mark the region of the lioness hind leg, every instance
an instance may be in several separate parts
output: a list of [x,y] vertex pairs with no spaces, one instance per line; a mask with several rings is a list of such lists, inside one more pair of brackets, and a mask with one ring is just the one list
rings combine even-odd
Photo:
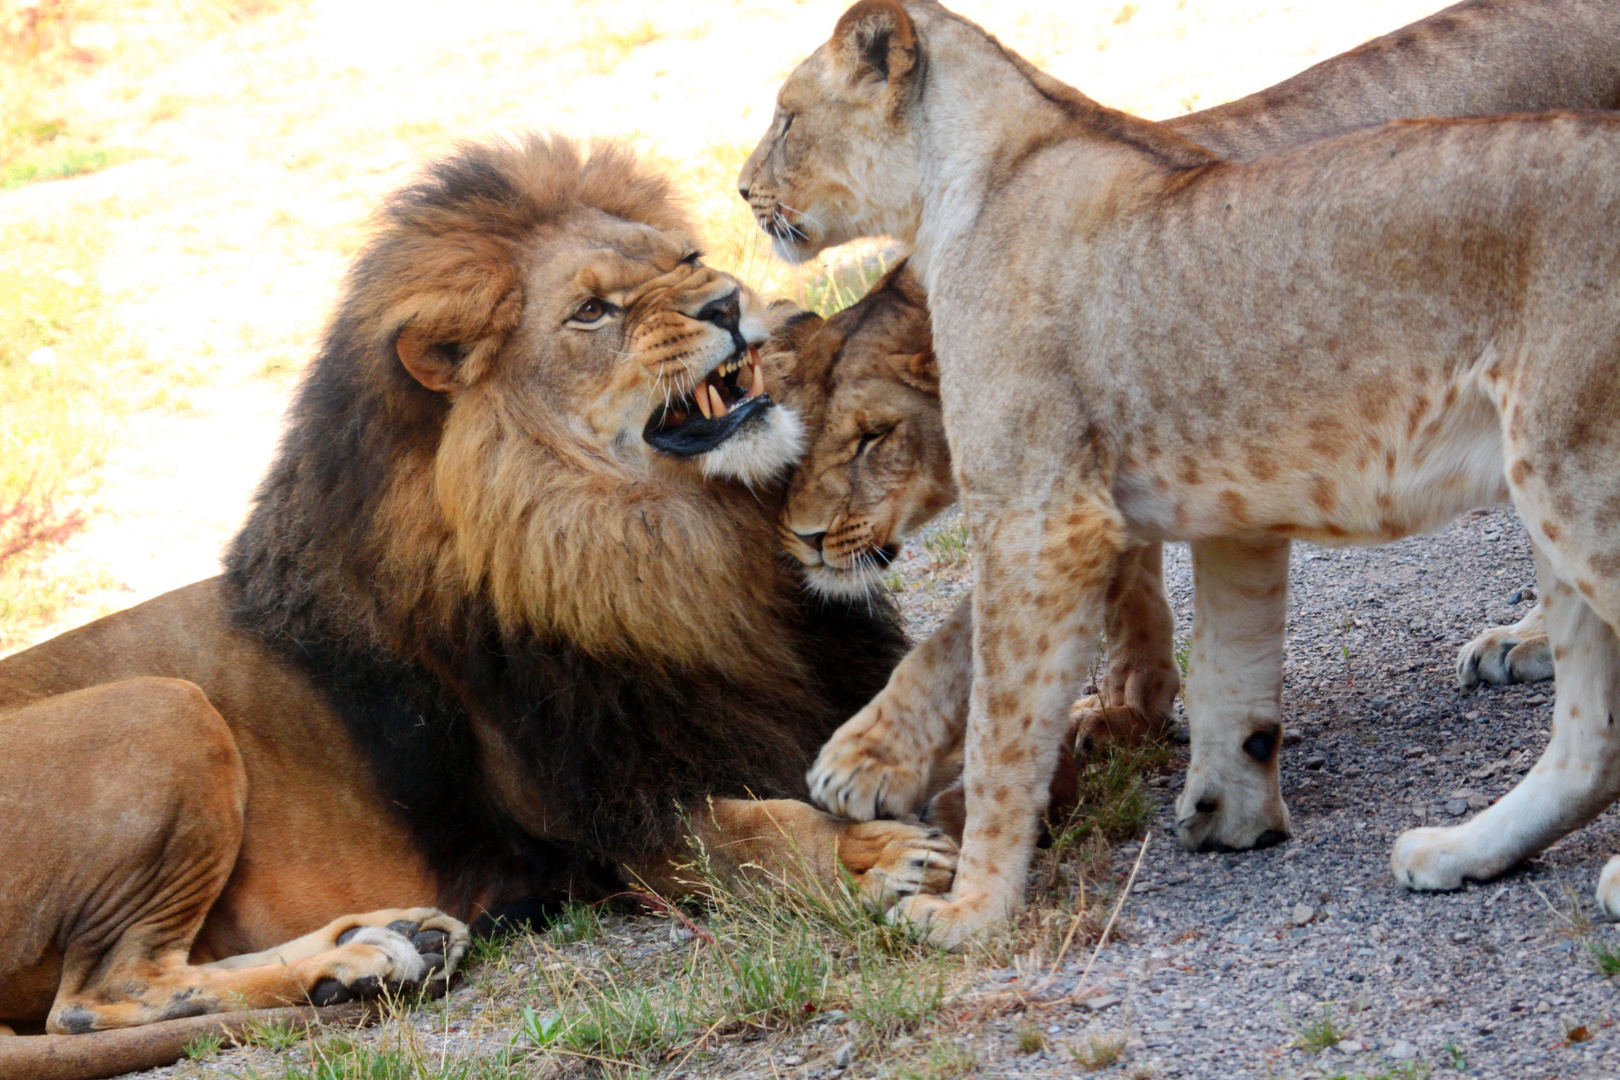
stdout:
[[1489,627],[1460,649],[1457,665],[1457,681],[1465,689],[1481,683],[1504,684],[1543,681],[1554,677],[1554,664],[1545,626],[1542,604],[1538,602],[1524,618],[1512,625]]
[[[1456,827],[1414,829],[1397,838],[1390,860],[1396,880],[1414,889],[1455,889],[1466,880],[1488,880],[1506,871],[1603,811],[1620,793],[1620,732],[1611,720],[1620,710],[1620,642],[1611,623],[1599,615],[1576,587],[1560,579],[1538,545],[1536,561],[1548,635],[1557,658],[1555,715],[1551,741],[1533,769],[1505,796],[1467,822]],[[1610,910],[1620,871],[1605,872],[1598,897]]]
[[1077,700],[1071,713],[1074,747],[1081,756],[1089,755],[1106,742],[1130,744],[1167,736],[1174,727],[1174,700],[1182,685],[1174,654],[1174,618],[1165,596],[1162,573],[1162,545],[1153,543],[1134,546],[1121,556],[1119,570],[1109,592],[1106,632],[1109,646],[1100,693]]

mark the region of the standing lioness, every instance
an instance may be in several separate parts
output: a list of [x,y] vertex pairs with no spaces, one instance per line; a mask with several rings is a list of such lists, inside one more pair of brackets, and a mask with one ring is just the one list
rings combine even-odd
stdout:
[[[743,169],[742,185],[782,255],[797,259],[856,236],[886,233],[910,240],[931,302],[949,440],[976,555],[974,675],[966,740],[967,828],[952,896],[907,900],[897,909],[949,943],[999,921],[1019,904],[1036,818],[1076,680],[1094,652],[1116,559],[1131,539],[1191,541],[1198,594],[1187,697],[1195,759],[1177,814],[1220,812],[1251,841],[1287,823],[1273,772],[1264,786],[1229,784],[1199,768],[1203,744],[1247,742],[1276,753],[1288,540],[1371,544],[1436,526],[1464,508],[1511,497],[1532,529],[1559,689],[1554,738],[1541,762],[1512,793],[1464,826],[1406,833],[1392,857],[1397,877],[1416,888],[1446,888],[1499,873],[1604,809],[1620,788],[1620,735],[1608,721],[1620,696],[1620,478],[1612,467],[1620,445],[1620,299],[1617,295],[1620,119],[1595,115],[1401,123],[1241,163],[1224,161],[1167,129],[1103,107],[1034,68],[975,25],[926,0],[864,0],[782,87],[772,128]],[[1600,882],[1599,900],[1620,914],[1620,859]]]

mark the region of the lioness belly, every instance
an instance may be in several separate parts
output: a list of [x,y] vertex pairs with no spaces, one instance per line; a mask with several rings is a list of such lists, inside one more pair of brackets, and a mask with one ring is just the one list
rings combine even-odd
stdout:
[[1171,448],[1172,468],[1128,456],[1115,481],[1114,498],[1132,533],[1141,539],[1187,541],[1219,537],[1271,535],[1334,545],[1376,544],[1436,529],[1469,508],[1507,501],[1501,429],[1497,411],[1483,395],[1462,385],[1454,394],[1415,394],[1383,424],[1368,423],[1354,402],[1345,402],[1340,421],[1329,405],[1317,404],[1312,415],[1299,416],[1297,436],[1267,441],[1257,433],[1229,432],[1222,445],[1239,447],[1235,454],[1213,455],[1206,444]]

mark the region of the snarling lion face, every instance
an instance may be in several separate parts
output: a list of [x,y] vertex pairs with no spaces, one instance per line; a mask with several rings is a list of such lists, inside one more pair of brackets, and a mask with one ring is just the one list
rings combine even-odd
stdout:
[[819,417],[819,429],[791,481],[781,518],[783,546],[803,564],[810,587],[828,596],[857,599],[879,585],[883,569],[897,556],[904,539],[957,499],[941,412],[926,300],[919,285],[903,263],[884,277],[861,301],[825,321],[792,327],[796,382],[807,384],[794,398],[808,415]]

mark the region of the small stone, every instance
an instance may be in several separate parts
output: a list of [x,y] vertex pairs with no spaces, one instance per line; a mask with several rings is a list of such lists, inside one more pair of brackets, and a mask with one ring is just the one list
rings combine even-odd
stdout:
[[1294,906],[1292,913],[1292,921],[1295,926],[1303,927],[1314,920],[1316,913],[1314,908],[1310,904],[1300,903]]
[[1525,704],[1534,706],[1546,704],[1549,700],[1548,696],[1541,694],[1536,694],[1526,698]]
[[802,1064],[803,1058],[796,1055],[789,1055],[782,1058],[780,1063],[784,1066],[796,1066]]
[[1481,713],[1477,710],[1472,710],[1464,713],[1464,718],[1471,721],[1477,721],[1481,719]]
[[1362,1052],[1366,1047],[1360,1040],[1345,1040],[1337,1044],[1339,1050],[1347,1054],[1354,1054]]
[[841,1069],[848,1067],[854,1058],[855,1048],[853,1041],[845,1041],[833,1051],[831,1060],[834,1066]]
[[1396,1060],[1407,1060],[1415,1058],[1417,1051],[1416,1046],[1405,1040],[1398,1040],[1386,1051],[1389,1057]]
[[1466,800],[1458,799],[1454,799],[1445,803],[1443,807],[1444,812],[1451,816],[1460,816],[1468,811],[1468,804]]
[[1304,767],[1308,770],[1320,770],[1324,768],[1326,764],[1326,760],[1325,756],[1319,754],[1308,756],[1304,763]]
[[30,352],[26,358],[29,363],[39,366],[47,366],[57,362],[58,356],[53,347],[45,346]]
[[1157,1032],[1169,1032],[1175,1029],[1175,1022],[1168,1020],[1153,1021],[1149,1026],[1150,1030]]
[[1477,811],[1483,810],[1490,806],[1492,800],[1488,797],[1481,794],[1475,794],[1465,799],[1470,810]]
[[1302,731],[1290,729],[1284,731],[1282,738],[1282,746],[1295,746],[1302,742],[1304,737]]
[[1105,995],[1083,1000],[1082,1007],[1094,1013],[1098,1013],[1119,1004],[1122,999],[1116,995]]
[[1226,925],[1234,921],[1237,917],[1239,913],[1237,909],[1231,909],[1218,913],[1210,918],[1211,925],[1221,926]]
[[1403,757],[1410,759],[1417,758],[1425,756],[1428,752],[1426,748],[1421,746],[1411,746],[1403,750]]

